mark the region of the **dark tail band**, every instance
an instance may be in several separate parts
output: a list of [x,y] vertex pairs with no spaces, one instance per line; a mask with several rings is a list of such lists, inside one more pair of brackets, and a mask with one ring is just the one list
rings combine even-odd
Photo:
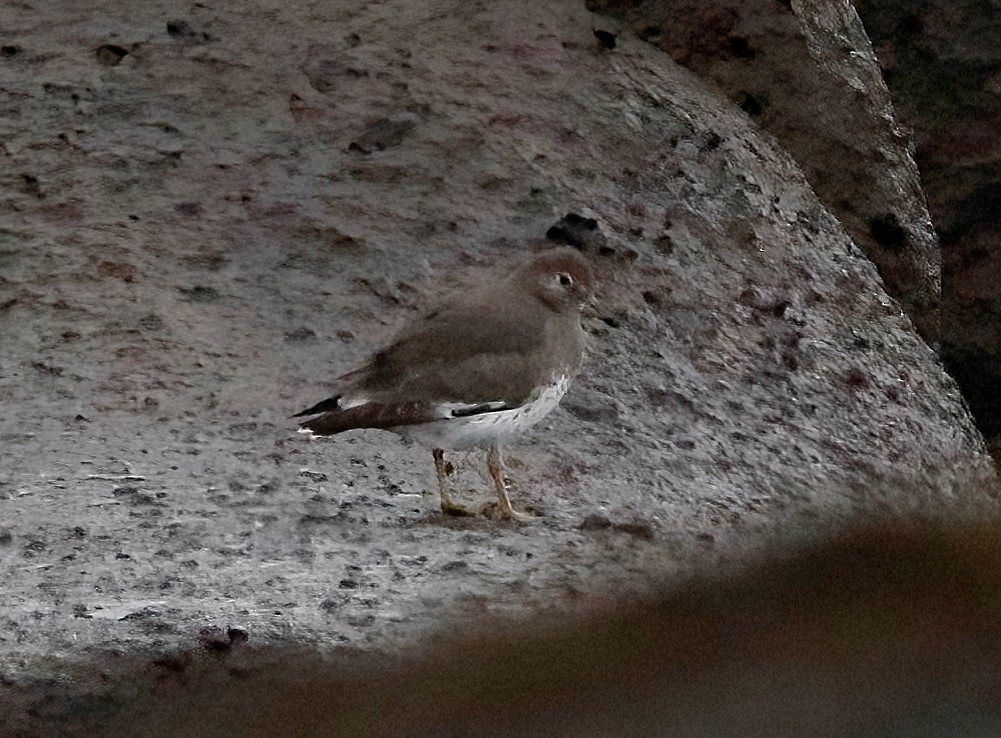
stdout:
[[321,401],[314,405],[290,417],[295,418],[311,415],[316,415],[322,413],[338,410],[340,395],[338,395]]

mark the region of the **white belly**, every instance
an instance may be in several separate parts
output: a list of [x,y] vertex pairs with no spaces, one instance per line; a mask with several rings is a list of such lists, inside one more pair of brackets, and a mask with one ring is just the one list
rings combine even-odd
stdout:
[[454,449],[489,446],[495,443],[502,443],[538,422],[556,407],[568,389],[569,377],[564,376],[556,383],[541,391],[536,398],[517,408],[486,412],[468,416],[448,418],[419,425],[398,427],[390,429],[402,436],[433,448]]

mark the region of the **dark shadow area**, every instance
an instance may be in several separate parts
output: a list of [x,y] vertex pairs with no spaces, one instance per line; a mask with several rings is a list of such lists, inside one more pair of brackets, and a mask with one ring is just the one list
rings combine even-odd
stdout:
[[1,681],[7,736],[451,736],[636,735],[714,736],[943,736],[997,734],[1001,726],[1001,550],[995,524],[902,526],[897,522],[849,532],[794,554],[759,560],[738,575],[694,582],[657,597],[573,620],[481,621],[451,638],[442,636],[403,656],[344,651],[322,658],[302,644],[263,648],[215,633],[204,634],[200,649],[149,660],[136,655],[85,654],[58,679],[21,686]]
[[1001,116],[1001,49],[996,42],[1001,29],[1001,9],[995,4],[973,0],[961,2],[873,2],[865,0],[854,3],[871,39],[901,122],[913,130],[918,164],[930,212],[940,236],[943,275],[939,339],[943,361],[960,386],[981,429],[996,455],[1001,437],[1001,357],[996,349],[1001,343],[1001,290],[997,277],[1001,264],[1001,142],[997,134]]

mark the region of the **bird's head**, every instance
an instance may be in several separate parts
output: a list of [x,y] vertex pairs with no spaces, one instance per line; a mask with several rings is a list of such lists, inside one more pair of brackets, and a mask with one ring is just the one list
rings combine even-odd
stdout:
[[541,253],[519,270],[516,277],[524,283],[529,291],[554,310],[579,309],[594,298],[594,276],[590,265],[581,253],[572,248],[561,248]]

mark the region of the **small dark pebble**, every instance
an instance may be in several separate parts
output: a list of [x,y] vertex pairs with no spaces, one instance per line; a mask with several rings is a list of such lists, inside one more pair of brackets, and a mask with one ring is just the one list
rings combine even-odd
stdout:
[[167,21],[166,29],[169,35],[176,38],[193,37],[196,35],[190,24],[183,20]]
[[112,493],[115,498],[119,498],[127,501],[133,505],[152,505],[157,504],[157,498],[148,493],[142,492],[136,487],[132,486],[120,486],[113,488]]
[[596,219],[583,217],[575,213],[568,213],[547,230],[546,236],[548,240],[582,249],[599,249],[606,244],[606,239],[599,229]]
[[610,32],[602,30],[594,29],[593,32],[595,37],[605,48],[610,49],[616,48],[616,35]]
[[14,45],[3,45],[0,49],[0,56],[5,58],[9,58],[14,56],[20,52],[20,48]]
[[339,588],[344,589],[356,589],[359,585],[357,581],[352,579],[342,579],[339,583]]
[[415,127],[415,122],[408,120],[395,121],[388,119],[380,119],[367,126],[364,132],[354,141],[349,145],[349,150],[367,154],[385,150],[399,145]]
[[653,243],[654,246],[660,253],[668,255],[673,254],[675,247],[674,242],[670,235],[665,234],[656,238]]
[[651,541],[654,537],[654,527],[645,521],[636,521],[625,523],[613,522],[603,514],[594,513],[587,516],[583,522],[578,526],[578,530],[612,530],[624,533]]
[[88,613],[86,605],[79,603],[74,605],[72,609],[74,618],[92,619],[93,616]]
[[705,150],[710,151],[717,149],[724,140],[720,135],[713,131],[710,131],[705,140],[704,147]]
[[138,323],[144,330],[151,331],[156,331],[164,329],[164,322],[161,317],[154,313],[150,313],[139,319]]
[[646,522],[642,521],[636,521],[628,523],[617,523],[612,527],[617,531],[623,532],[645,540],[653,540],[655,536],[653,526]]
[[33,369],[41,373],[56,376],[61,376],[63,372],[63,368],[50,365],[40,362],[33,362],[31,365]]
[[21,189],[27,194],[40,199],[45,199],[45,193],[38,178],[29,174],[22,174],[21,178],[22,184]]
[[853,367],[845,374],[845,380],[849,387],[853,389],[860,389],[868,387],[871,382],[865,372],[860,367]]
[[137,621],[148,620],[152,618],[158,618],[162,616],[162,613],[154,608],[149,607],[145,607],[141,609],[127,614],[118,619],[121,621]]
[[186,300],[193,302],[213,302],[219,298],[219,293],[215,288],[205,286],[197,285],[190,288],[179,287],[178,290],[185,296]]
[[246,633],[237,629],[232,628],[225,630],[217,626],[206,626],[200,630],[198,640],[202,648],[209,651],[222,652],[230,650],[235,643],[232,634],[235,631],[243,633],[242,640],[238,641],[240,643],[247,641]]
[[459,560],[455,560],[446,563],[441,567],[441,571],[454,571],[466,569],[468,568],[468,564],[464,561]]
[[335,523],[347,522],[351,520],[350,516],[342,511],[332,515],[305,514],[299,520],[299,525],[323,525]]
[[284,336],[284,341],[291,344],[300,343],[308,343],[317,341],[317,335],[312,329],[305,327],[301,327],[296,329],[286,332]]
[[655,292],[650,290],[642,291],[642,297],[644,301],[649,305],[654,306],[659,306],[662,301],[660,296]]
[[99,46],[96,50],[96,56],[99,62],[108,66],[114,66],[119,64],[124,57],[128,54],[127,50],[119,46],[112,44],[106,44]]
[[198,633],[198,642],[201,647],[209,651],[226,651],[229,647],[229,637],[224,630],[216,625],[211,625],[201,629]]
[[304,477],[314,482],[320,482],[327,481],[328,477],[325,473],[303,469],[298,472],[298,477]]
[[201,204],[196,202],[182,202],[174,205],[174,210],[180,214],[191,217],[195,217],[200,216],[203,212],[203,208]]
[[619,415],[618,409],[612,400],[593,393],[590,397],[585,397],[584,393],[580,393],[564,403],[561,407],[572,415],[584,421],[614,424]]
[[597,530],[606,529],[611,527],[611,521],[604,515],[594,513],[587,516],[584,520],[578,527],[581,530]]

